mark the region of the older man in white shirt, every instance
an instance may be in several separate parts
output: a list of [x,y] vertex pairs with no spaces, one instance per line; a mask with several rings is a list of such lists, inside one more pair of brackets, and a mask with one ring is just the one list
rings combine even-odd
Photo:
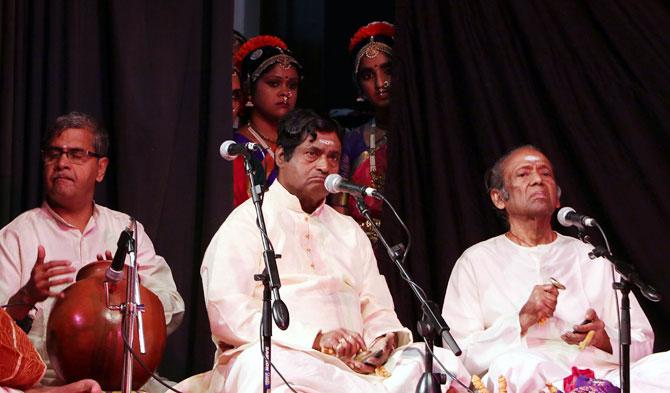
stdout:
[[[609,379],[618,385],[619,336],[615,293],[611,286],[614,274],[609,262],[601,258],[592,261],[587,254],[593,248],[576,239],[558,234],[551,227],[552,214],[559,205],[559,189],[556,184],[552,165],[545,155],[532,146],[524,146],[513,150],[498,161],[489,173],[487,181],[492,202],[505,215],[509,225],[508,232],[477,244],[466,250],[456,263],[451,274],[444,301],[443,314],[452,327],[451,332],[463,348],[465,365],[472,373],[481,374],[488,372],[483,381],[497,392],[499,375],[506,376],[509,392],[538,392],[548,383],[556,383],[570,375],[572,366],[594,369],[596,377]],[[631,337],[630,356],[632,363],[652,353],[654,333],[636,298],[631,294]],[[652,386],[642,388],[644,378],[658,373],[652,368],[635,365],[632,372],[635,391],[654,391]],[[592,331],[590,343],[581,350],[579,346]],[[646,364],[657,364],[659,358]]]

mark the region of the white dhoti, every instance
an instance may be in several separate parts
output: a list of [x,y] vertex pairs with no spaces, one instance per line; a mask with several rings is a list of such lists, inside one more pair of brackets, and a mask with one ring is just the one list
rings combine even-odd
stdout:
[[[550,383],[560,390],[563,390],[563,379],[571,374],[572,368],[549,353],[530,349],[510,352],[500,356],[492,363],[487,374],[481,379],[490,392],[498,392],[498,376],[505,376],[508,393],[521,392],[536,392],[546,388],[546,384]],[[670,391],[670,352],[663,352],[650,355],[632,364],[630,368],[630,385],[632,393],[661,393]],[[609,368],[591,364],[590,367],[579,367],[593,369],[597,378],[607,380],[620,388],[619,369]]]
[[[369,239],[354,220],[335,211],[325,204],[308,214],[303,211],[299,200],[285,189],[276,181],[265,195],[263,205],[268,235],[281,258],[277,263],[282,282],[281,295],[290,313],[290,324],[286,330],[273,329],[272,362],[297,392],[413,392],[423,372],[423,362],[418,345],[411,344],[411,333],[398,320],[386,280],[379,272]],[[258,343],[261,318],[263,286],[252,278],[264,270],[263,248],[256,222],[254,206],[248,201],[234,210],[214,236],[206,252],[201,269],[205,297],[213,340],[219,348],[213,372],[184,381],[185,390],[214,392],[259,392],[262,387],[262,357]],[[395,333],[399,347],[384,366],[392,374],[388,379],[357,374],[338,359],[315,350],[315,339],[322,333],[343,329],[359,336],[369,349],[379,337]],[[469,381],[469,376],[456,356],[441,349],[436,349],[441,361],[464,381]],[[271,374],[273,391],[289,391],[275,371]],[[187,383],[197,390],[188,390]]]
[[[392,375],[387,378],[358,374],[349,369],[341,362],[335,358],[330,361],[324,361],[323,355],[289,349],[276,345],[272,347],[272,363],[275,367],[272,371],[271,382],[272,392],[292,392],[274,369],[278,370],[295,391],[302,393],[405,393],[414,391],[424,371],[423,362],[423,344],[413,344],[396,351],[386,363]],[[210,372],[189,379],[176,386],[179,391],[192,393],[207,392],[227,393],[261,392],[263,387],[263,359],[259,344],[255,344],[242,351],[229,364],[219,366]],[[445,367],[467,386],[469,383],[469,374],[455,356],[442,348],[436,347],[433,351]],[[458,391],[466,391],[457,388],[458,384],[449,378],[447,384],[442,386],[442,392],[446,391],[450,385]],[[433,372],[441,372],[439,365],[434,361]]]
[[[615,292],[611,286],[613,274],[611,264],[600,258],[591,261],[589,254],[592,248],[576,239],[557,234],[553,243],[529,247],[517,245],[503,235],[479,243],[466,250],[456,263],[451,274],[444,301],[443,316],[452,327],[451,332],[463,349],[464,364],[474,375],[487,373],[483,379],[490,391],[497,391],[499,375],[505,376],[509,392],[539,392],[547,382],[562,390],[563,379],[572,374],[572,367],[593,370],[596,378],[611,379],[618,386],[618,331],[617,310],[619,306]],[[560,291],[553,315],[542,323],[531,326],[522,334],[519,313],[528,300],[534,286],[551,282],[551,277],[564,284],[565,289]],[[582,322],[588,309],[593,309],[604,323],[614,354],[590,346],[580,351],[576,345],[569,345],[560,337]],[[630,358],[634,365],[652,352],[654,333],[636,298],[631,293],[631,335]],[[632,385],[640,378],[631,377]],[[649,364],[662,361],[651,359]]]
[[[652,354],[632,364],[630,370],[630,381],[631,393],[664,393],[670,391],[670,352],[657,353]],[[620,386],[619,375],[619,370],[615,370],[602,378],[608,380],[617,386]]]

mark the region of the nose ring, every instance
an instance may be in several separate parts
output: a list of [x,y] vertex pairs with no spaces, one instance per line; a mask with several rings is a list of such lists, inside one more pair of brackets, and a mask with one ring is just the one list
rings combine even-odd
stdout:
[[382,85],[382,88],[386,89],[390,87],[391,82],[389,80],[385,80]]

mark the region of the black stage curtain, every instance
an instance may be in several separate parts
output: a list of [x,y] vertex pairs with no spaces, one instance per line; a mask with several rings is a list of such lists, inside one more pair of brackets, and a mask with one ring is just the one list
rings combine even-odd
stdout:
[[232,1],[38,1],[2,0],[0,10],[0,139],[0,222],[3,226],[21,212],[39,205],[42,195],[39,142],[44,129],[58,115],[74,110],[90,113],[100,119],[111,134],[111,162],[106,179],[96,192],[97,202],[133,215],[144,224],[160,255],[164,256],[170,265],[178,288],[187,305],[183,325],[170,337],[161,370],[164,375],[176,380],[211,367],[214,349],[204,306],[199,269],[204,247],[232,207],[231,169],[218,156],[218,144],[232,135],[230,124],[230,100]]
[[[524,143],[537,144],[554,161],[563,191],[563,203],[595,217],[604,225],[617,255],[636,264],[645,277],[670,297],[670,286],[663,281],[670,269],[663,257],[670,255],[669,146],[666,124],[670,118],[668,7],[662,2],[527,2],[398,0],[393,112],[394,128],[389,177],[388,193],[410,225],[415,241],[407,267],[432,298],[441,303],[451,267],[464,248],[503,231],[482,188],[483,171],[506,149]],[[42,197],[39,140],[45,127],[58,115],[73,110],[91,113],[104,123],[112,135],[111,167],[95,198],[98,202],[133,215],[144,223],[159,252],[171,266],[187,309],[184,324],[170,337],[161,372],[175,380],[211,368],[213,351],[198,272],[204,247],[232,207],[231,167],[218,158],[218,143],[230,137],[230,51],[233,1],[38,1],[1,0],[0,11],[0,224],[4,225],[21,212],[38,205]],[[390,264],[383,260],[379,264],[390,283],[399,314],[406,325],[413,326],[419,314],[407,288]],[[657,334],[657,349],[667,349],[670,308],[668,301],[657,305],[643,302]],[[399,239],[387,217],[385,229]]]
[[[507,230],[497,217],[482,184],[485,170],[510,147],[531,143],[544,150],[553,163],[563,192],[562,203],[595,218],[602,224],[617,256],[636,265],[643,276],[666,296],[662,303],[654,304],[641,300],[656,333],[656,350],[668,350],[670,339],[670,286],[666,279],[670,274],[670,198],[670,140],[667,126],[670,122],[670,12],[667,1],[583,1],[397,0],[396,5],[398,28],[394,54],[393,127],[387,192],[407,220],[415,241],[407,267],[432,298],[441,304],[453,263],[468,246]],[[380,261],[380,267],[388,278],[403,322],[412,326],[419,313],[408,289],[390,264]],[[401,239],[386,217],[385,230]],[[559,228],[562,233],[576,235],[574,230]],[[598,234],[593,232],[593,241],[600,241]]]

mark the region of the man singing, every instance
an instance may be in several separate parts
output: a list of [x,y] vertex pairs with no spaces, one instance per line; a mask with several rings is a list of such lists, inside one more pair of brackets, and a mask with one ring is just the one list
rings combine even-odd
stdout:
[[[281,293],[290,313],[290,324],[287,330],[273,329],[272,362],[290,385],[298,392],[404,392],[413,391],[423,371],[421,352],[415,346],[407,346],[412,340],[410,332],[399,323],[385,278],[379,273],[370,241],[353,219],[337,212],[324,203],[328,193],[324,186],[325,176],[338,172],[341,150],[340,127],[308,110],[297,110],[288,114],[280,123],[276,162],[279,168],[278,181],[273,184],[263,198],[263,210],[269,238],[280,257],[277,262],[282,284]],[[262,390],[262,357],[259,342],[263,286],[253,278],[264,270],[263,251],[252,200],[248,200],[231,213],[212,240],[205,255],[201,271],[213,340],[219,347],[213,372],[208,377],[210,392],[257,392]],[[467,380],[467,375],[455,357],[436,348],[446,366]],[[291,391],[273,370],[272,387],[282,392]]]

